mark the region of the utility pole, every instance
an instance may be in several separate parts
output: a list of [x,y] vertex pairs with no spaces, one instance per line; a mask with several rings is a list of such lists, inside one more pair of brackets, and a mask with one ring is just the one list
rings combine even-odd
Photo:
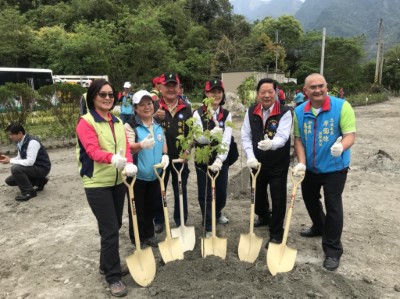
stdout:
[[383,49],[384,43],[383,36],[384,32],[383,23],[383,19],[380,19],[379,28],[379,37],[377,51],[375,74],[374,83],[378,83],[381,84],[382,80],[383,59]]
[[323,75],[324,69],[324,64],[325,48],[326,31],[326,30],[325,26],[323,29],[322,38],[322,46],[321,55],[320,70],[320,74]]

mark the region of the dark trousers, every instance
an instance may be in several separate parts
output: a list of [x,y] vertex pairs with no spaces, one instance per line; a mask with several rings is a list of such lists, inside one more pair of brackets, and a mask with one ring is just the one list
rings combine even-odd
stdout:
[[85,188],[87,199],[93,213],[97,219],[101,245],[100,254],[100,267],[105,270],[106,273],[105,278],[108,283],[112,283],[121,279],[121,275],[119,249],[119,230],[122,224],[122,218],[124,202],[126,192],[126,188],[124,184],[120,184],[112,187],[92,188]]
[[[157,201],[161,201],[160,185],[158,180],[152,181],[146,181],[137,179],[134,186],[134,200],[136,211],[137,216],[138,226],[140,241],[143,242],[145,240],[154,236],[154,225],[153,221],[155,209],[155,205]],[[133,244],[135,244],[133,229],[132,215],[130,202],[128,206],[129,222],[129,232],[130,238]],[[129,197],[129,192],[128,195],[128,200],[130,200]]]
[[283,225],[286,212],[287,190],[287,182],[288,166],[274,169],[269,168],[269,169],[261,167],[261,169],[256,181],[255,209],[255,213],[260,217],[268,219],[269,207],[267,187],[270,186],[270,190],[272,207],[272,213],[270,221],[270,238],[274,238],[278,240],[282,239],[283,235]]
[[[212,210],[211,206],[212,200],[211,179],[207,175],[207,166],[202,166],[196,165],[197,182],[198,190],[198,199],[202,214],[203,220],[203,224],[205,218],[205,227],[206,231],[211,231],[212,227]],[[216,219],[221,218],[221,213],[226,204],[227,195],[228,177],[228,172],[229,168],[228,164],[224,162],[220,172],[216,180],[215,188],[216,204]],[[207,188],[207,198],[205,193]],[[213,175],[215,174],[211,172]]]
[[32,184],[38,179],[46,177],[50,170],[44,169],[45,168],[35,166],[35,165],[31,166],[13,165],[11,168],[11,176],[7,177],[5,181],[7,185],[12,186],[18,186],[22,194],[33,192],[33,188]]
[[[323,233],[322,240],[322,246],[326,256],[340,258],[343,252],[343,248],[341,242],[341,236],[343,228],[343,216],[342,193],[343,192],[347,176],[347,169],[343,170],[344,171],[322,174],[315,174],[307,171],[305,178],[301,185],[302,187],[302,195],[308,212],[313,224],[313,229]],[[320,200],[320,192],[322,186],[325,200],[326,216],[323,210],[322,204]]]
[[[180,220],[179,197],[179,191],[178,176],[172,165],[172,160],[166,170],[164,182],[166,189],[168,183],[170,172],[172,177],[172,183],[174,194],[174,215],[173,213],[174,220],[177,226],[180,226]],[[190,171],[186,162],[185,164],[184,162],[181,176],[182,180],[183,205],[184,211],[184,218],[185,224],[188,218],[187,195],[187,182],[189,175]],[[158,224],[164,223],[163,206],[161,200],[156,201],[156,206],[154,222]],[[181,170],[182,164],[178,163],[176,165],[177,170]]]

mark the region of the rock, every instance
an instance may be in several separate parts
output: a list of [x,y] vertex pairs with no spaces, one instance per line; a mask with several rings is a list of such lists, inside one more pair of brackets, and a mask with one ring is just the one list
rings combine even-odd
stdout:
[[310,291],[307,292],[307,296],[310,298],[315,298],[315,293],[314,292],[310,290]]
[[241,102],[239,98],[235,93],[227,92],[226,95],[226,102],[224,106],[224,107],[232,113],[232,117],[243,117],[246,110],[246,108]]
[[394,289],[396,292],[400,292],[400,285],[396,285],[395,284]]
[[363,281],[369,284],[370,284],[374,283],[371,281],[373,280],[368,277],[364,276],[363,279]]

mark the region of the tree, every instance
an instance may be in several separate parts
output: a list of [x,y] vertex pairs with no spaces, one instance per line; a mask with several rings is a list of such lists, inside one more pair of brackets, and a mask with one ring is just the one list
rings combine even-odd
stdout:
[[400,91],[400,46],[396,45],[388,50],[385,55],[383,68],[382,75],[382,84],[386,86],[391,90]]
[[0,11],[0,39],[2,42],[0,49],[0,65],[5,66],[10,66],[29,67],[30,57],[30,45],[34,36],[31,28],[27,25],[27,21],[24,15],[21,15],[17,9],[13,8],[7,8]]

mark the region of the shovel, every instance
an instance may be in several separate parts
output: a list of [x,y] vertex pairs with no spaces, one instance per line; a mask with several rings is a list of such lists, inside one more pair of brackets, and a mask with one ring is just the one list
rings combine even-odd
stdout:
[[136,251],[131,255],[126,258],[126,262],[130,273],[137,284],[143,287],[148,286],[154,279],[156,271],[156,265],[154,256],[152,251],[150,247],[146,248],[142,250],[141,248],[139,235],[138,226],[134,196],[133,188],[136,177],[132,177],[132,181],[130,184],[127,182],[125,173],[122,173],[123,179],[126,186],[128,187],[131,209],[133,225],[135,242],[136,246]]
[[[194,249],[195,243],[195,229],[193,226],[189,227],[185,226],[184,217],[183,195],[182,186],[182,179],[181,175],[184,165],[183,166],[184,160],[182,159],[172,159],[172,165],[176,172],[178,177],[179,193],[179,197],[180,219],[180,226],[176,228],[171,229],[171,234],[173,238],[178,238],[181,240],[182,246],[184,252]],[[179,163],[182,165],[179,171],[175,165],[175,164]]]
[[177,238],[171,238],[170,226],[169,221],[167,205],[166,194],[164,183],[165,171],[163,171],[161,177],[156,169],[163,168],[163,164],[158,164],[153,166],[156,175],[160,183],[163,205],[163,209],[165,222],[166,232],[166,237],[165,241],[158,243],[158,247],[160,251],[162,258],[165,263],[176,260],[181,260],[184,258],[184,254],[181,241]]
[[297,253],[296,249],[289,248],[286,244],[288,235],[289,228],[291,220],[294,203],[295,198],[298,185],[303,181],[305,175],[304,171],[299,173],[297,182],[293,176],[293,172],[291,169],[290,173],[290,177],[293,185],[290,204],[288,212],[284,229],[283,239],[281,244],[275,244],[270,242],[267,254],[267,265],[271,274],[274,276],[279,272],[288,272],[292,270],[294,266],[296,258]]
[[238,251],[239,259],[246,262],[253,263],[258,257],[262,244],[263,238],[256,236],[254,232],[253,233],[254,227],[255,203],[255,195],[256,179],[259,173],[262,165],[258,163],[256,172],[254,173],[252,169],[250,169],[251,179],[251,196],[250,219],[250,232],[247,234],[241,234],[239,243],[238,247]]
[[212,198],[212,238],[201,238],[202,244],[201,243],[202,256],[203,258],[209,255],[214,255],[225,259],[227,250],[227,238],[218,238],[216,235],[216,204],[215,185],[215,181],[219,174],[219,170],[213,177],[210,170],[210,166],[208,166],[207,173],[211,180]]

